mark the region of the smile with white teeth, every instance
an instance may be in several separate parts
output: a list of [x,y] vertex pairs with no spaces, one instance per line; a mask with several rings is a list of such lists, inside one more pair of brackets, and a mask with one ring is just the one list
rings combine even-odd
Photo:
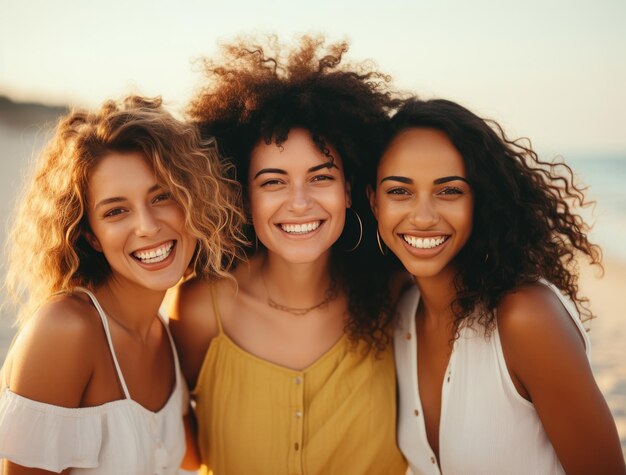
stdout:
[[415,248],[420,249],[431,249],[439,246],[447,240],[448,236],[437,236],[429,238],[421,238],[404,234],[403,238],[408,244]]
[[169,256],[174,245],[174,241],[170,241],[154,249],[146,251],[137,251],[132,253],[133,256],[138,259],[143,263],[148,264],[156,263],[160,262],[164,260]]
[[313,221],[313,222],[298,224],[280,224],[280,228],[284,231],[290,234],[306,234],[311,232],[317,229],[320,225],[322,221]]

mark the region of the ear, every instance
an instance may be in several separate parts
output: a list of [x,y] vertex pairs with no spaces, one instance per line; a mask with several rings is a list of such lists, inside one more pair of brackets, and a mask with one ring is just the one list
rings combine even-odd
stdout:
[[372,212],[374,215],[376,219],[378,219],[377,212],[376,195],[375,191],[369,183],[366,187],[366,191]]
[[95,236],[94,234],[88,231],[87,230],[84,234],[85,238],[92,248],[98,252],[102,252],[102,247],[99,242],[99,241]]
[[351,195],[351,186],[350,182],[346,181],[345,185],[346,195],[346,208],[350,208],[352,204]]

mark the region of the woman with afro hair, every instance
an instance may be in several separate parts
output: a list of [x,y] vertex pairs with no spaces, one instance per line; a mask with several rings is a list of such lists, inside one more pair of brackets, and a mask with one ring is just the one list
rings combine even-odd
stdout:
[[244,207],[250,222],[248,260],[235,268],[230,279],[207,281],[196,277],[182,285],[175,299],[171,325],[180,353],[182,366],[194,399],[202,464],[215,474],[279,473],[404,474],[407,466],[396,445],[396,397],[390,326],[392,315],[380,258],[375,255],[374,226],[365,193],[365,173],[372,170],[384,139],[384,125],[396,101],[388,86],[389,79],[365,63],[351,66],[344,64],[345,42],[325,46],[324,40],[306,37],[286,53],[272,37],[265,47],[245,41],[224,46],[222,58],[204,61],[207,83],[189,110],[204,135],[216,137],[220,153],[235,165],[236,178],[243,187]]
[[400,320],[393,334],[399,387],[399,444],[415,474],[623,474],[624,466],[615,424],[593,377],[588,358],[589,342],[578,313],[589,315],[577,286],[576,258],[584,256],[599,266],[601,250],[587,240],[588,227],[572,208],[586,204],[582,191],[573,184],[571,170],[565,165],[542,162],[525,142],[507,140],[498,124],[486,122],[458,104],[444,100],[423,101],[412,98],[392,118],[390,138],[380,161],[370,198],[381,239],[381,251],[394,253],[414,278],[415,286],[403,294],[398,305]]

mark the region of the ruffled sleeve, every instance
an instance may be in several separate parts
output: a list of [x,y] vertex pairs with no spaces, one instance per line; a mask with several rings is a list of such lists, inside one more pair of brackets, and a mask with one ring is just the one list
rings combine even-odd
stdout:
[[19,465],[59,472],[69,467],[82,468],[97,468],[102,439],[102,414],[99,408],[67,408],[34,401],[19,395],[5,388],[0,395],[0,458],[5,458]]

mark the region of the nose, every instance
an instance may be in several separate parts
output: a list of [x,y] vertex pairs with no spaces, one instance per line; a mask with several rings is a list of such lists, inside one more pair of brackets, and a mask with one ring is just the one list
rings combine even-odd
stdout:
[[411,223],[420,229],[427,229],[437,224],[439,220],[439,214],[434,204],[430,195],[426,196],[418,196],[411,214],[410,219]]
[[312,201],[308,191],[307,190],[305,185],[298,184],[294,184],[290,190],[289,199],[289,210],[296,212],[296,213],[305,211],[309,209]]
[[158,220],[153,210],[149,208],[141,208],[136,210],[136,219],[135,234],[138,236],[153,236],[160,231],[160,225]]

